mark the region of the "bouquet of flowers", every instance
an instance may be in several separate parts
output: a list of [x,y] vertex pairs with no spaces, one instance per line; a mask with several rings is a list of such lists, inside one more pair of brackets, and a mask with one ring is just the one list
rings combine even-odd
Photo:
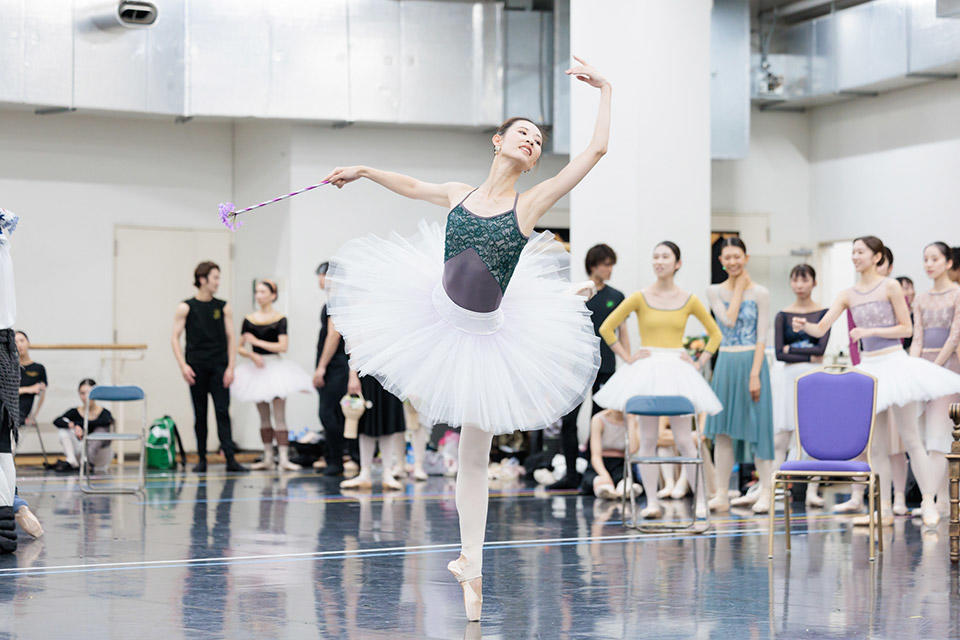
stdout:
[[688,354],[693,360],[697,360],[703,352],[707,344],[708,336],[704,335],[699,335],[697,336],[687,336],[684,338],[683,345]]

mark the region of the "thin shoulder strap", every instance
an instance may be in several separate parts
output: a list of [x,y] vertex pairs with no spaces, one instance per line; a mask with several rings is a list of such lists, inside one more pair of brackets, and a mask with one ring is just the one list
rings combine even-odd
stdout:
[[470,191],[456,206],[461,206],[469,196],[473,194],[479,187],[477,187]]
[[516,193],[514,202],[513,207],[513,211],[516,211],[519,195],[519,192],[517,191]]

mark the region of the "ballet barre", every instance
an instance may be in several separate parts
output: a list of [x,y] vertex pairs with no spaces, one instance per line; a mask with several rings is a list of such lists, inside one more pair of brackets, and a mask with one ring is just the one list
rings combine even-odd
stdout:
[[951,453],[947,454],[949,469],[949,497],[950,505],[949,538],[950,542],[949,549],[951,563],[956,564],[960,561],[960,403],[952,403],[949,409],[949,415],[954,424],[954,428],[952,432],[953,440],[951,447]]

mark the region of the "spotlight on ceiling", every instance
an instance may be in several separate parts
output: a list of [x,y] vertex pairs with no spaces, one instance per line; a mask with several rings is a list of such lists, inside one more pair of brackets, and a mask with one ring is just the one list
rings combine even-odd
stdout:
[[101,29],[128,28],[134,29],[139,28],[147,28],[155,24],[158,18],[158,8],[152,3],[139,0],[116,0],[98,7],[92,18],[93,22]]

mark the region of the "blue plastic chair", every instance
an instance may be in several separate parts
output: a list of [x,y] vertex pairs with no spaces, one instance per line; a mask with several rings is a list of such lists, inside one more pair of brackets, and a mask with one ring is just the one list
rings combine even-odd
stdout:
[[[140,433],[118,433],[114,431],[89,433],[88,406],[85,406],[83,427],[84,439],[81,449],[80,486],[82,492],[92,494],[143,494],[145,487],[145,450],[147,423],[147,406],[145,393],[140,387],[132,385],[122,386],[95,386],[88,395],[88,401],[93,400],[104,402],[142,402],[142,417]],[[93,487],[87,472],[87,445],[89,441],[140,441],[138,482],[137,489],[123,487]]]
[[[797,450],[802,458],[804,453],[810,458],[785,461],[772,475],[768,556],[773,559],[774,497],[778,484],[784,488],[784,521],[786,533],[786,550],[790,550],[791,491],[788,483],[809,483],[815,481],[829,481],[867,485],[869,500],[869,530],[870,560],[875,561],[875,540],[880,553],[883,549],[882,536],[876,534],[880,521],[880,487],[877,473],[872,469],[871,448],[874,429],[877,379],[862,371],[840,367],[824,367],[804,374],[796,379],[796,424]],[[867,461],[856,460],[864,454]]]
[[[624,515],[625,526],[643,531],[679,530],[691,529],[696,533],[703,533],[710,529],[710,518],[709,509],[705,509],[705,518],[701,521],[697,516],[698,491],[706,487],[703,466],[702,440],[700,436],[699,420],[694,405],[688,398],[681,396],[639,396],[630,397],[625,406],[625,413],[641,416],[670,417],[691,416],[692,425],[695,430],[699,455],[695,457],[673,456],[666,457],[654,456],[630,456],[629,429],[626,433],[625,451],[628,452],[626,456],[624,491],[621,501],[624,511],[628,498],[631,506],[631,519],[629,523]],[[693,481],[694,504],[693,515],[688,524],[666,522],[638,524],[638,514],[632,489],[634,477],[633,466],[635,464],[693,464],[698,467]],[[705,523],[704,527],[697,527],[698,521]]]

